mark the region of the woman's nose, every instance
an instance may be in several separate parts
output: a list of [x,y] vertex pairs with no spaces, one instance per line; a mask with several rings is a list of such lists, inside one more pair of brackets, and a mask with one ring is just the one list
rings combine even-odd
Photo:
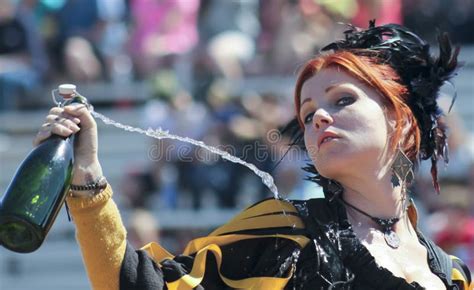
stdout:
[[333,123],[333,119],[329,113],[326,110],[322,109],[318,109],[314,114],[313,118],[313,122],[316,129],[319,129],[323,127]]

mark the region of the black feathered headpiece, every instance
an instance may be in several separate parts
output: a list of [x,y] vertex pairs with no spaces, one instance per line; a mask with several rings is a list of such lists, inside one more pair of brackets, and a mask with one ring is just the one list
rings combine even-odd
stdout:
[[[421,132],[420,158],[424,160],[431,159],[432,163],[431,171],[435,188],[439,194],[436,163],[440,157],[447,163],[448,157],[446,129],[443,124],[439,122],[442,112],[437,103],[438,94],[442,85],[453,77],[458,66],[457,57],[459,53],[459,47],[454,48],[447,34],[442,34],[438,37],[439,47],[439,56],[430,55],[429,45],[417,35],[402,26],[394,24],[388,24],[380,26],[375,26],[375,19],[369,23],[369,28],[365,30],[349,25],[349,29],[344,32],[345,39],[334,42],[324,47],[321,51],[329,51],[348,50],[357,55],[366,56],[377,58],[380,62],[390,65],[399,75],[403,84],[407,87],[409,94],[407,104],[414,114]],[[293,119],[284,130],[292,135],[292,145],[298,145],[304,148],[303,133],[297,121]],[[317,174],[313,169],[309,170],[306,166],[305,170]]]

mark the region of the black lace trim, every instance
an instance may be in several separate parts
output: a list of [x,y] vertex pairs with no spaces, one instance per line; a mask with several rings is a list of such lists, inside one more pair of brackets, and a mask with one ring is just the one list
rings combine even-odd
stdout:
[[[368,284],[375,289],[392,289],[406,290],[411,289],[417,290],[426,289],[416,282],[409,283],[404,279],[396,276],[386,268],[379,266],[372,255],[356,236],[347,218],[347,215],[343,207],[337,202],[329,202],[324,199],[314,199],[305,202],[297,201],[293,201],[307,227],[309,237],[318,243],[327,242],[339,255],[341,262],[349,271],[355,275],[353,282],[354,286],[366,287]],[[427,250],[429,267],[433,274],[439,277],[447,288],[451,289],[452,283],[447,274],[449,272],[448,265],[441,265],[442,263],[434,252],[436,251],[421,233],[417,231],[418,237],[420,242]],[[338,230],[337,239],[332,233],[336,226]],[[327,226],[329,220],[333,220],[332,226]],[[321,238],[321,232],[326,236]],[[312,207],[307,205],[312,203]],[[321,218],[322,222],[317,221]],[[337,281],[330,281],[334,283]]]

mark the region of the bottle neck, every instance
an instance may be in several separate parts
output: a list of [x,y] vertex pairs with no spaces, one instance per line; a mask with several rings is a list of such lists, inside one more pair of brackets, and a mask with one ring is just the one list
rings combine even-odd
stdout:
[[76,94],[66,95],[61,95],[63,100],[62,99],[61,106],[63,107],[72,104],[83,104],[87,106],[89,106],[89,104],[88,100],[84,97],[80,95],[75,93]]

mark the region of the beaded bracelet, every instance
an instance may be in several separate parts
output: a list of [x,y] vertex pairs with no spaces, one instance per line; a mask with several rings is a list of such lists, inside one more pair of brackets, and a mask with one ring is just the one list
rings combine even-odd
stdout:
[[108,183],[105,177],[103,176],[102,176],[94,182],[84,185],[77,185],[71,184],[70,186],[70,190],[75,191],[93,191],[95,195],[96,194],[99,193],[106,188]]

